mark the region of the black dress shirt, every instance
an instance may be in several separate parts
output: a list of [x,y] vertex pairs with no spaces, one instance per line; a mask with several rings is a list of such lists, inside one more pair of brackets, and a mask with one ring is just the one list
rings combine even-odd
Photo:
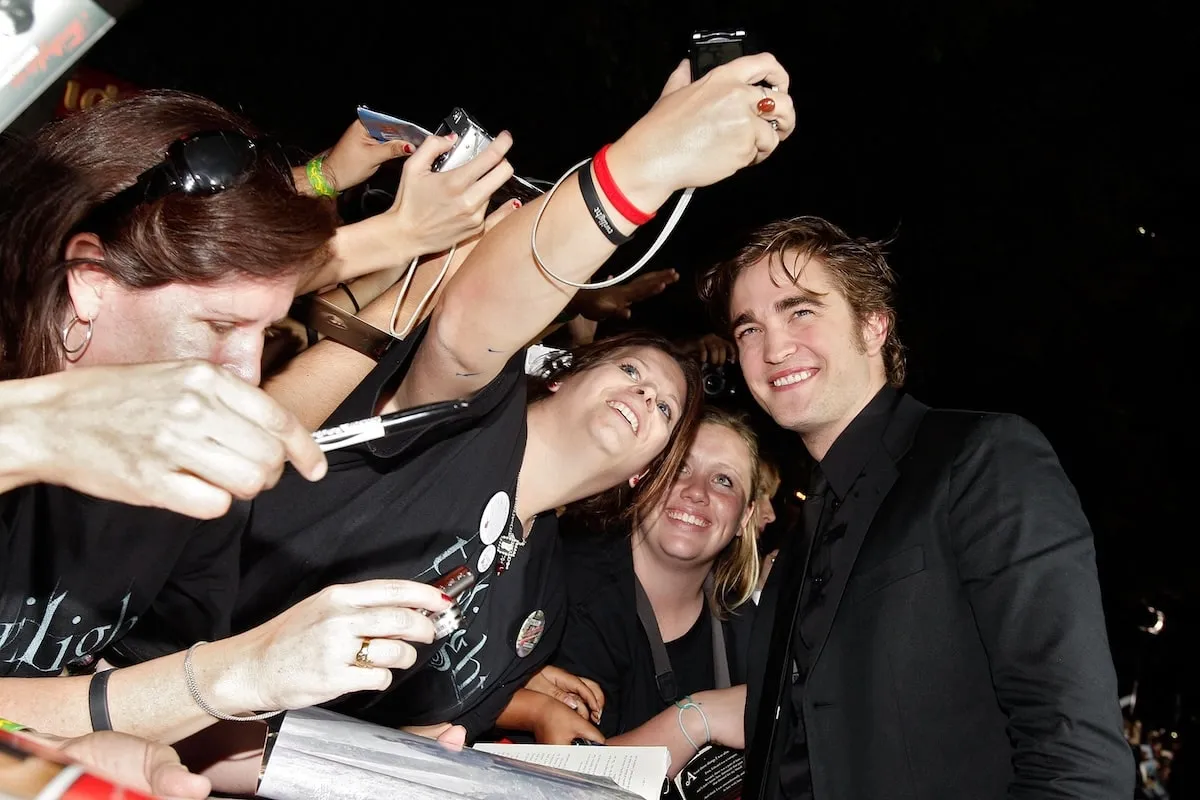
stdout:
[[832,445],[826,456],[814,470],[804,505],[804,532],[808,553],[793,644],[793,681],[791,693],[791,715],[779,771],[780,795],[788,800],[808,800],[813,796],[802,710],[807,675],[816,643],[806,636],[805,620],[825,599],[824,591],[836,570],[850,570],[852,564],[839,546],[854,508],[847,508],[839,517],[837,526],[832,524],[833,519],[877,448],[882,447],[882,438],[899,395],[892,387],[883,387]]

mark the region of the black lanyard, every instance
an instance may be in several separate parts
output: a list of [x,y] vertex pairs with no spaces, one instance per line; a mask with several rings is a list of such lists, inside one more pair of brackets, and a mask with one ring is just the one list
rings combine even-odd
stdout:
[[[650,645],[659,695],[663,702],[669,704],[675,703],[678,698],[678,689],[668,654],[652,606],[639,580],[635,574],[634,583],[637,613]],[[727,688],[731,685],[722,621],[713,613],[711,623],[714,675],[717,690]],[[705,595],[706,607],[711,615],[708,588],[706,584]]]

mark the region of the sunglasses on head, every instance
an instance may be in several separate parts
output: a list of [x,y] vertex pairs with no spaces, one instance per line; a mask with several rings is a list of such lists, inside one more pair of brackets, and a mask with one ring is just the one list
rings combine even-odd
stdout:
[[262,158],[292,179],[287,161],[277,143],[269,139],[253,139],[234,131],[209,131],[194,134],[173,142],[168,148],[162,162],[142,173],[135,183],[100,204],[89,217],[85,226],[104,229],[118,221],[139,206],[155,202],[175,193],[191,197],[211,196],[245,183]]

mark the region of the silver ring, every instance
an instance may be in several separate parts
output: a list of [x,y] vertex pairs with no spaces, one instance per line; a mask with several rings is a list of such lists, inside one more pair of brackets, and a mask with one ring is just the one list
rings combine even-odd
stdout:
[[772,120],[769,120],[771,126],[773,130],[777,131],[778,129],[778,121],[774,119],[770,119]]

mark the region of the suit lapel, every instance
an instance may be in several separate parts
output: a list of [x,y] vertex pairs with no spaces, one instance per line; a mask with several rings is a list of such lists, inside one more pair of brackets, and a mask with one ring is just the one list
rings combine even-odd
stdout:
[[823,600],[802,623],[802,631],[806,639],[814,643],[809,672],[816,667],[826,643],[856,560],[877,513],[900,474],[897,465],[910,448],[921,421],[929,408],[906,396],[901,399],[883,437],[882,446],[877,448],[865,467],[853,484],[845,500],[835,512],[829,530],[835,536],[840,525],[844,528],[842,548],[824,593]]
[[899,474],[889,455],[880,448],[869,462],[862,475],[856,480],[848,497],[833,514],[827,536],[833,538],[839,536],[839,528],[844,529],[838,554],[819,602],[811,606],[801,624],[801,632],[807,642],[811,642],[813,655],[809,663],[810,673],[818,661],[826,641],[855,561],[875,515]]

